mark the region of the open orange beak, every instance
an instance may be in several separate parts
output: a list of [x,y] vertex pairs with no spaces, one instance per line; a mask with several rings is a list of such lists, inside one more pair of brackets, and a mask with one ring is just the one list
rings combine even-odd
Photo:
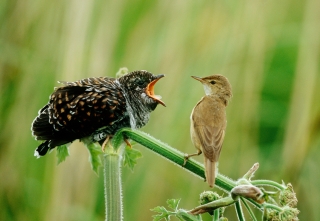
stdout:
[[161,96],[159,95],[155,95],[154,92],[154,86],[158,80],[159,80],[163,77],[165,76],[163,75],[158,75],[156,76],[157,78],[148,84],[146,90],[146,94],[153,99],[159,103],[164,106],[166,106],[164,102],[162,101],[161,100]]

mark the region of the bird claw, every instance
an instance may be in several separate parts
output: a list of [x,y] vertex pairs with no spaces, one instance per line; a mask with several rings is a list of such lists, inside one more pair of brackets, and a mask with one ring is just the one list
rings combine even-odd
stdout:
[[107,136],[105,140],[102,144],[101,147],[103,152],[105,152],[105,148],[109,140],[110,140],[110,136]]
[[[109,137],[108,135],[102,144],[101,147],[103,152],[105,152],[105,149],[108,143],[112,137],[110,134]],[[124,138],[125,143],[130,147],[131,150],[132,148],[132,146],[128,140],[129,139]]]
[[185,154],[184,158],[184,162],[182,166],[184,167],[186,164],[189,158],[189,155],[187,154]]
[[128,147],[129,145],[130,149],[132,149],[132,145],[130,143],[128,139],[124,138],[124,140]]
[[200,150],[199,149],[197,153],[189,154],[185,154],[184,158],[184,162],[183,166],[185,166],[187,161],[190,160],[188,159],[194,156],[198,156],[203,152]]

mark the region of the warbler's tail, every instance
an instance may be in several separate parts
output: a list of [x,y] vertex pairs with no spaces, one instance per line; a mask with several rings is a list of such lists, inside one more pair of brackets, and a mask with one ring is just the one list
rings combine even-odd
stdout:
[[207,158],[205,156],[204,164],[205,162],[205,170],[206,180],[210,187],[213,188],[215,183],[215,178],[218,172],[218,168],[216,168],[217,162],[211,161]]

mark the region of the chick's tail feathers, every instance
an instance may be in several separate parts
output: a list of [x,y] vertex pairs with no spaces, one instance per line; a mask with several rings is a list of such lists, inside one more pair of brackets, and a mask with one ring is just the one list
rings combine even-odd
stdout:
[[48,151],[50,149],[51,149],[49,146],[50,141],[46,141],[44,142],[38,146],[34,153],[34,156],[38,158],[40,158],[40,157],[45,155]]

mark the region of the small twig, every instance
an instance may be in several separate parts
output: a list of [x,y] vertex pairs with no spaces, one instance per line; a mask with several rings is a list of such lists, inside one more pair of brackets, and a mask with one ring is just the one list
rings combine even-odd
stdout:
[[286,187],[274,181],[268,180],[253,180],[255,181],[251,181],[251,185],[252,184],[256,186],[269,186],[280,190],[284,190]]
[[269,203],[265,203],[263,204],[264,208],[272,209],[278,211],[278,212],[282,212],[284,210],[282,208],[276,205]]
[[244,178],[248,180],[249,180],[253,177],[255,172],[257,171],[259,167],[259,163],[255,163],[243,177]]

